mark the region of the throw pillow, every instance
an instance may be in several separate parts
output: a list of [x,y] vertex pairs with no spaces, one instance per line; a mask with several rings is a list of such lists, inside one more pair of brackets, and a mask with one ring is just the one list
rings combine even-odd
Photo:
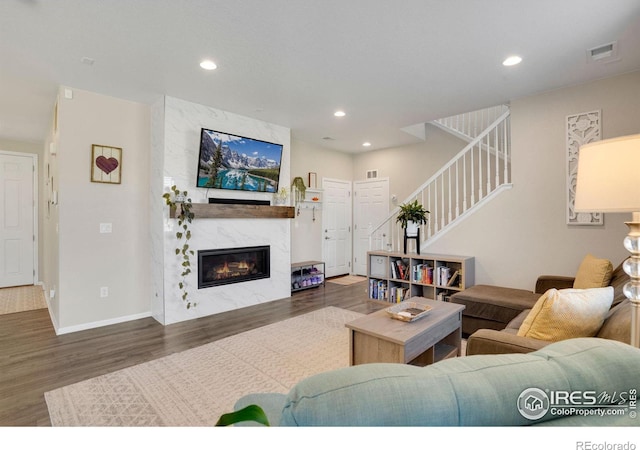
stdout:
[[597,258],[590,254],[587,254],[580,265],[575,278],[573,286],[574,289],[584,289],[604,287],[608,286],[612,276],[613,268],[611,261]]
[[608,313],[613,300],[614,288],[609,286],[604,288],[582,289],[550,289],[541,296],[525,319],[518,331],[518,335],[552,342],[579,337],[594,337],[603,324],[604,320]]

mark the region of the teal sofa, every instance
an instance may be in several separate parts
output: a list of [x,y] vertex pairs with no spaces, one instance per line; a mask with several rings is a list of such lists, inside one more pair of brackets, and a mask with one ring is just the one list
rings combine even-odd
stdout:
[[[290,426],[518,426],[535,425],[558,426],[640,426],[640,419],[635,418],[636,408],[632,401],[640,384],[640,350],[618,341],[595,338],[577,338],[554,343],[529,354],[478,355],[450,359],[425,367],[396,364],[367,364],[330,371],[307,378],[295,385],[288,394],[251,394],[240,399],[235,406],[236,411],[249,404],[257,404],[265,410],[271,425]],[[624,411],[622,415],[586,415],[587,408],[576,408],[575,402],[561,409],[554,406],[553,396],[563,392],[573,393],[575,401],[581,404],[593,402],[594,397],[605,393],[615,405],[613,409]],[[551,396],[545,408],[543,392]]]

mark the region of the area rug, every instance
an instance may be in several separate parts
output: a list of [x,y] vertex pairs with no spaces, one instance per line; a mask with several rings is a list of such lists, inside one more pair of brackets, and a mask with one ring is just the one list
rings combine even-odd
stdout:
[[328,282],[337,284],[342,285],[349,285],[363,281],[365,281],[367,278],[363,276],[352,275],[348,275],[346,276],[325,280]]
[[19,287],[4,288],[0,289],[0,315],[46,308],[47,306],[44,296],[43,290],[41,286],[21,286]]
[[311,375],[349,365],[348,330],[344,324],[363,315],[335,307],[327,307],[319,310],[213,342],[202,346],[44,393],[53,426],[213,426],[222,413],[231,411],[236,401],[244,394],[262,392],[288,392],[295,383]]

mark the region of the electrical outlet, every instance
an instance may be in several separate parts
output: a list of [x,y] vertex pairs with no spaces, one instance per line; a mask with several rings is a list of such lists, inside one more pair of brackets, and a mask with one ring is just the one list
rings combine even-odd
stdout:
[[101,287],[100,290],[100,297],[103,298],[108,297],[109,293],[108,287]]
[[100,233],[112,233],[112,223],[100,223]]

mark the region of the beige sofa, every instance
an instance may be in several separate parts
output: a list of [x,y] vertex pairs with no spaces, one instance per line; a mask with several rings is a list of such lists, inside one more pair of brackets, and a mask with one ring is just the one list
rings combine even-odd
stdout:
[[[466,355],[481,354],[526,353],[542,348],[551,342],[516,335],[522,323],[537,300],[547,289],[554,288],[558,289],[569,288],[573,285],[573,278],[567,277],[544,276],[539,278],[536,287],[536,293],[532,293],[530,306],[520,312],[506,324],[502,330],[490,329],[479,329],[470,334],[468,339]],[[630,338],[631,305],[624,295],[623,286],[629,279],[620,264],[613,272],[610,284],[614,289],[614,297],[612,305],[606,318],[596,337],[615,340],[629,344]]]

